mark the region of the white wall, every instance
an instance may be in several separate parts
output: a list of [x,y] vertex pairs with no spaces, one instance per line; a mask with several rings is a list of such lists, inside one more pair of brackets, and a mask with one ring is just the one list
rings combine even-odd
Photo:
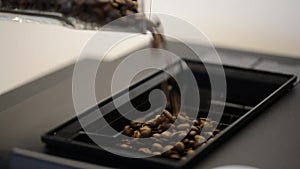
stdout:
[[[267,52],[300,57],[300,0],[152,0],[152,12],[164,13],[179,17],[189,22],[201,30],[217,45]],[[185,37],[191,40],[195,40],[196,37],[185,32]]]

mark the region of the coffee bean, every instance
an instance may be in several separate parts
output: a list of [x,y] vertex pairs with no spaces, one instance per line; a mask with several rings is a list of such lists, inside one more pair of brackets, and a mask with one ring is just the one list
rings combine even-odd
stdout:
[[163,146],[162,145],[158,143],[154,143],[152,146],[153,150],[163,151],[161,150],[163,150]]
[[186,136],[187,134],[187,132],[185,131],[177,131],[172,133],[172,137],[182,138]]
[[131,128],[126,128],[128,129],[124,129],[124,134],[128,136],[132,136],[133,132],[133,129]]
[[195,126],[193,126],[192,125],[191,130],[198,132],[199,130],[200,129]]
[[209,138],[214,136],[213,133],[214,132],[204,132],[204,135],[208,137]]
[[127,149],[131,148],[132,147],[126,144],[121,144],[120,147]]
[[192,149],[188,149],[187,154],[194,154],[194,150]]
[[185,146],[182,142],[178,142],[174,147],[177,151],[182,152],[184,151],[185,147]]
[[173,119],[173,117],[171,113],[169,111],[165,110],[164,109],[163,114],[169,119]]
[[168,145],[164,147],[163,150],[166,151],[170,150],[174,147],[172,145]]
[[189,142],[189,138],[188,140],[187,138],[182,141],[184,144],[185,144]]
[[111,1],[109,0],[96,0],[96,2],[103,3],[109,3]]
[[162,124],[161,124],[159,128],[164,131],[170,128],[172,125],[171,123],[164,123]]
[[180,138],[183,138],[184,137],[188,134],[187,131],[179,131],[175,134]]
[[141,137],[141,133],[140,132],[136,130],[137,131],[134,131],[133,137],[136,138],[140,138]]
[[152,154],[156,156],[159,155],[161,155],[161,152],[153,152]]
[[146,148],[139,148],[138,150],[144,153],[148,154],[152,154],[152,151],[150,149]]
[[215,129],[215,132],[214,130],[213,135],[216,135],[220,133],[222,131],[219,129]]
[[119,6],[119,4],[115,2],[111,2],[111,4],[114,8],[118,8]]
[[195,141],[193,140],[189,140],[189,141],[186,145],[187,148],[193,148],[195,143]]
[[151,136],[151,130],[152,132],[151,128],[147,127],[144,127],[140,129],[141,138],[142,137],[147,137]]
[[207,141],[206,140],[203,136],[197,135],[196,134],[194,138],[195,140],[195,141],[199,143],[203,143]]
[[176,159],[180,159],[182,157],[178,154],[172,154],[171,153],[170,158]]
[[132,121],[131,123],[131,127],[135,129],[138,128],[142,127],[140,126],[142,125],[138,122]]
[[143,125],[149,125],[151,127],[156,127],[159,123],[159,121],[157,120],[152,120],[147,122]]
[[115,2],[119,4],[124,5],[126,4],[125,0],[114,0]]
[[164,152],[161,154],[163,157],[169,157],[172,153],[172,151],[170,150],[168,150]]
[[156,133],[152,135],[154,136],[152,137],[160,137],[162,135],[158,133]]
[[186,129],[190,128],[190,124],[186,123],[182,123],[184,124],[180,124],[176,127],[180,130]]
[[217,127],[219,123],[215,121],[211,121],[210,123],[213,128],[216,128]]
[[177,117],[178,120],[182,122],[186,121],[187,119],[182,115],[181,114],[183,113],[180,113]]
[[168,131],[166,131],[164,132],[160,135],[166,138],[170,138],[172,135],[172,133]]
[[194,125],[195,127],[199,125],[199,121],[197,120],[193,120]]
[[192,137],[196,135],[197,133],[197,132],[193,130],[189,132],[189,136],[193,136]]

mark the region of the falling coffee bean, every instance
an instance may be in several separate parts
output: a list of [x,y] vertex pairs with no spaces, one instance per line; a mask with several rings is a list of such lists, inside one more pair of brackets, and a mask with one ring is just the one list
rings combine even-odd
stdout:
[[168,111],[167,110],[163,110],[163,114],[169,119],[173,119],[173,118],[172,114]]

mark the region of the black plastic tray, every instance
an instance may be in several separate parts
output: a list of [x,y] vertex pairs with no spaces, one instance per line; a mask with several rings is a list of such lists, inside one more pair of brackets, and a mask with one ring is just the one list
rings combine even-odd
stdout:
[[[225,109],[218,127],[221,131],[213,140],[208,142],[206,146],[197,148],[193,155],[188,155],[185,160],[175,160],[159,156],[147,158],[128,158],[115,155],[104,150],[97,146],[83,131],[76,117],[70,120],[42,136],[42,140],[47,144],[50,153],[93,163],[125,168],[141,168],[140,165],[144,168],[187,168],[211,151],[220,143],[221,143],[236,131],[247,124],[251,119],[255,117],[274,102],[278,98],[290,90],[297,78],[293,75],[289,75],[267,72],[224,66],[227,84],[227,99],[225,105]],[[194,74],[198,83],[201,99],[199,118],[205,118],[207,115],[207,111],[211,104],[220,104],[215,101],[211,101],[209,78],[203,63],[187,60],[185,61]],[[166,75],[162,72],[158,72],[131,86],[129,91],[135,91],[135,96],[131,97],[133,105],[139,105],[141,109],[147,109],[147,105],[143,100],[147,99],[148,92],[159,87]],[[106,109],[107,113],[105,117],[105,121],[111,121],[120,115],[115,111],[112,105],[112,98],[109,98],[82,114],[83,116],[88,114],[98,108],[110,107],[110,111]],[[117,130],[121,131],[128,122],[122,118],[110,124]],[[205,64],[205,66],[217,67],[219,65],[209,64]],[[120,97],[125,92],[121,92],[115,96]],[[171,85],[173,79],[169,79]],[[101,120],[97,122],[101,124]]]

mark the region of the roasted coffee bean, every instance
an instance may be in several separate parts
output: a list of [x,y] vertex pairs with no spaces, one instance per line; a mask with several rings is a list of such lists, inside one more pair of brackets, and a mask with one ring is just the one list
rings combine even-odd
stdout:
[[174,135],[175,135],[180,138],[182,138],[186,136],[188,134],[187,131],[179,131],[173,134]]
[[164,131],[170,128],[172,125],[171,123],[164,123],[162,124],[161,124],[159,128]]
[[133,137],[136,138],[140,138],[141,137],[141,133],[140,132],[136,130],[137,131],[134,131]]
[[178,154],[172,154],[171,153],[170,158],[177,159],[181,159],[181,156]]
[[164,110],[163,113],[167,118],[172,120],[173,118],[172,114],[168,111],[166,110]]
[[222,131],[219,129],[215,129],[215,132],[214,130],[213,135],[216,135],[220,133]]
[[195,126],[193,126],[192,125],[191,130],[194,131],[198,132],[199,130],[200,129]]
[[154,121],[156,121],[158,123],[162,123],[164,121],[164,117],[160,115],[159,115],[155,117]]
[[153,128],[157,126],[159,123],[159,121],[157,120],[152,120],[147,122],[143,125],[148,125]]
[[155,152],[151,153],[154,155],[161,155],[161,152]]
[[154,136],[152,137],[160,137],[162,135],[158,133],[156,133],[152,135]]
[[186,145],[187,148],[193,148],[195,143],[195,141],[193,140],[189,140],[189,141]]
[[133,132],[133,129],[131,128],[126,128],[128,129],[124,129],[124,134],[128,136],[132,136]]
[[148,154],[152,154],[152,151],[150,149],[146,148],[139,148],[138,150],[144,153]]
[[97,2],[105,4],[103,3],[108,3],[112,1],[110,0],[96,0]]
[[194,154],[194,150],[192,149],[188,149],[187,154]]
[[182,123],[184,124],[180,124],[176,127],[180,130],[187,129],[191,127],[189,123]]
[[129,125],[126,125],[124,128],[124,130],[127,130],[131,128]]
[[150,130],[151,133],[151,127],[147,125],[142,126],[139,130],[141,131],[146,130]]
[[197,120],[193,120],[194,125],[195,127],[199,125],[199,121]]
[[151,132],[148,130],[144,130],[142,131],[141,132],[141,136],[139,136],[143,138],[150,137],[151,136]]
[[158,143],[154,143],[152,146],[152,149],[155,150],[162,151],[163,150],[163,146],[162,145]]
[[151,136],[152,129],[148,127],[143,127],[140,129],[141,137],[147,137]]
[[213,135],[214,137],[213,132],[204,132],[204,135],[208,138],[213,137]]
[[[131,127],[136,128],[138,124],[138,122],[134,121],[132,121],[130,125]],[[126,126],[125,125],[125,127],[126,127]]]
[[170,150],[174,147],[172,145],[168,145],[164,147],[163,150],[166,151]]
[[189,138],[188,140],[187,138],[182,141],[185,145],[186,144],[189,142]]
[[121,144],[120,147],[127,149],[132,148],[132,147],[126,144]]
[[213,128],[216,128],[217,127],[219,123],[215,121],[211,121],[210,123]]
[[177,117],[178,120],[182,122],[186,121],[187,120],[184,116],[180,115],[183,113],[180,113]]
[[201,143],[207,142],[206,141],[206,139],[202,136],[198,135],[197,134],[194,138],[196,142]]
[[182,152],[184,151],[185,147],[185,146],[182,142],[178,142],[174,147],[177,151]]
[[197,132],[193,130],[189,132],[189,136],[193,136],[192,137],[196,135],[197,133]]
[[115,2],[119,4],[124,5],[126,4],[125,0],[114,0]]
[[168,150],[164,152],[161,154],[163,157],[169,157],[172,153],[172,151],[170,150]]
[[172,133],[168,131],[166,131],[162,133],[161,136],[166,138],[170,138],[172,135]]

